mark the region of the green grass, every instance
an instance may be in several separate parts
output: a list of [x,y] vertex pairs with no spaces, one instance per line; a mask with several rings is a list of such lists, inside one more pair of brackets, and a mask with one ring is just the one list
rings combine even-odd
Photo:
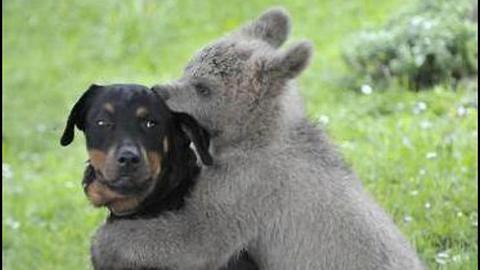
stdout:
[[[91,208],[83,194],[80,183],[86,153],[83,136],[77,133],[77,140],[68,148],[60,148],[59,138],[70,107],[90,83],[135,82],[149,85],[177,78],[184,64],[194,52],[207,42],[232,29],[277,2],[264,0],[247,3],[243,1],[184,1],[101,1],[89,0],[67,1],[18,1],[3,2],[3,125],[2,155],[3,187],[2,245],[4,269],[89,269],[88,253],[90,237],[105,216],[105,211]],[[301,79],[300,84],[312,119],[328,119],[326,129],[373,196],[387,209],[401,229],[416,246],[421,256],[432,269],[477,269],[478,143],[477,109],[467,105],[477,100],[476,91],[463,86],[454,91],[448,87],[438,87],[431,91],[415,93],[396,87],[389,89],[374,89],[370,96],[343,89],[338,82],[346,71],[341,61],[340,50],[346,37],[359,29],[380,25],[409,1],[319,1],[315,6],[305,1],[289,0],[282,4],[290,10],[294,20],[292,40],[311,39],[315,45],[315,56],[311,66]],[[459,107],[467,110],[467,115],[458,115]],[[425,110],[415,113],[420,104],[426,105]]]

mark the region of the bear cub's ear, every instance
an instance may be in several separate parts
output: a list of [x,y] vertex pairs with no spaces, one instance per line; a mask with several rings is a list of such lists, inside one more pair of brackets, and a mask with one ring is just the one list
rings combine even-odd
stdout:
[[290,30],[290,18],[286,10],[282,8],[276,7],[277,8],[272,8],[263,13],[259,18],[252,22],[241,28],[240,32],[245,35],[254,38],[260,39],[266,42],[275,48],[279,47],[285,42],[288,37]]
[[271,59],[267,60],[265,67],[265,72],[274,80],[287,80],[296,78],[308,65],[312,56],[313,46],[311,42],[307,41],[303,41],[293,45],[285,51],[277,52]]

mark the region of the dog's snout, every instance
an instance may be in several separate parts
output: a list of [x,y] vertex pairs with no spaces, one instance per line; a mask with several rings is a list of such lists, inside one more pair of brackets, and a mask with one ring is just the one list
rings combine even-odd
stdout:
[[135,166],[139,164],[141,160],[139,152],[137,148],[132,146],[125,146],[120,149],[118,153],[117,160],[118,165],[122,167],[131,167]]

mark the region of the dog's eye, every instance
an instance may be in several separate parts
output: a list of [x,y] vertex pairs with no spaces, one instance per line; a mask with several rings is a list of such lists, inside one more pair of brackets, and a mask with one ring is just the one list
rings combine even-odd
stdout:
[[145,126],[148,128],[154,128],[152,127],[156,126],[157,123],[151,120],[146,120],[145,122]]
[[99,126],[106,126],[107,124],[107,122],[103,120],[99,120],[95,123]]
[[98,120],[97,122],[96,120],[96,125],[100,127],[112,127],[113,125],[113,123],[105,120]]
[[209,88],[203,84],[196,84],[195,87],[197,93],[202,96],[206,96],[210,95],[211,90],[209,89],[211,88]]

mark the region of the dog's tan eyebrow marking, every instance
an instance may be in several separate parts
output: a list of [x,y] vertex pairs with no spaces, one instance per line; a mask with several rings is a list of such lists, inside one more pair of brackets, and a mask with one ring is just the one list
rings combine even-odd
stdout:
[[169,145],[167,136],[165,136],[163,140],[163,149],[165,153],[169,151],[168,150]]
[[139,117],[143,117],[147,115],[148,114],[148,110],[144,107],[141,107],[137,108],[136,112],[136,116]]
[[111,113],[114,113],[114,109],[113,105],[109,102],[108,102],[103,105],[103,106],[105,110]]

